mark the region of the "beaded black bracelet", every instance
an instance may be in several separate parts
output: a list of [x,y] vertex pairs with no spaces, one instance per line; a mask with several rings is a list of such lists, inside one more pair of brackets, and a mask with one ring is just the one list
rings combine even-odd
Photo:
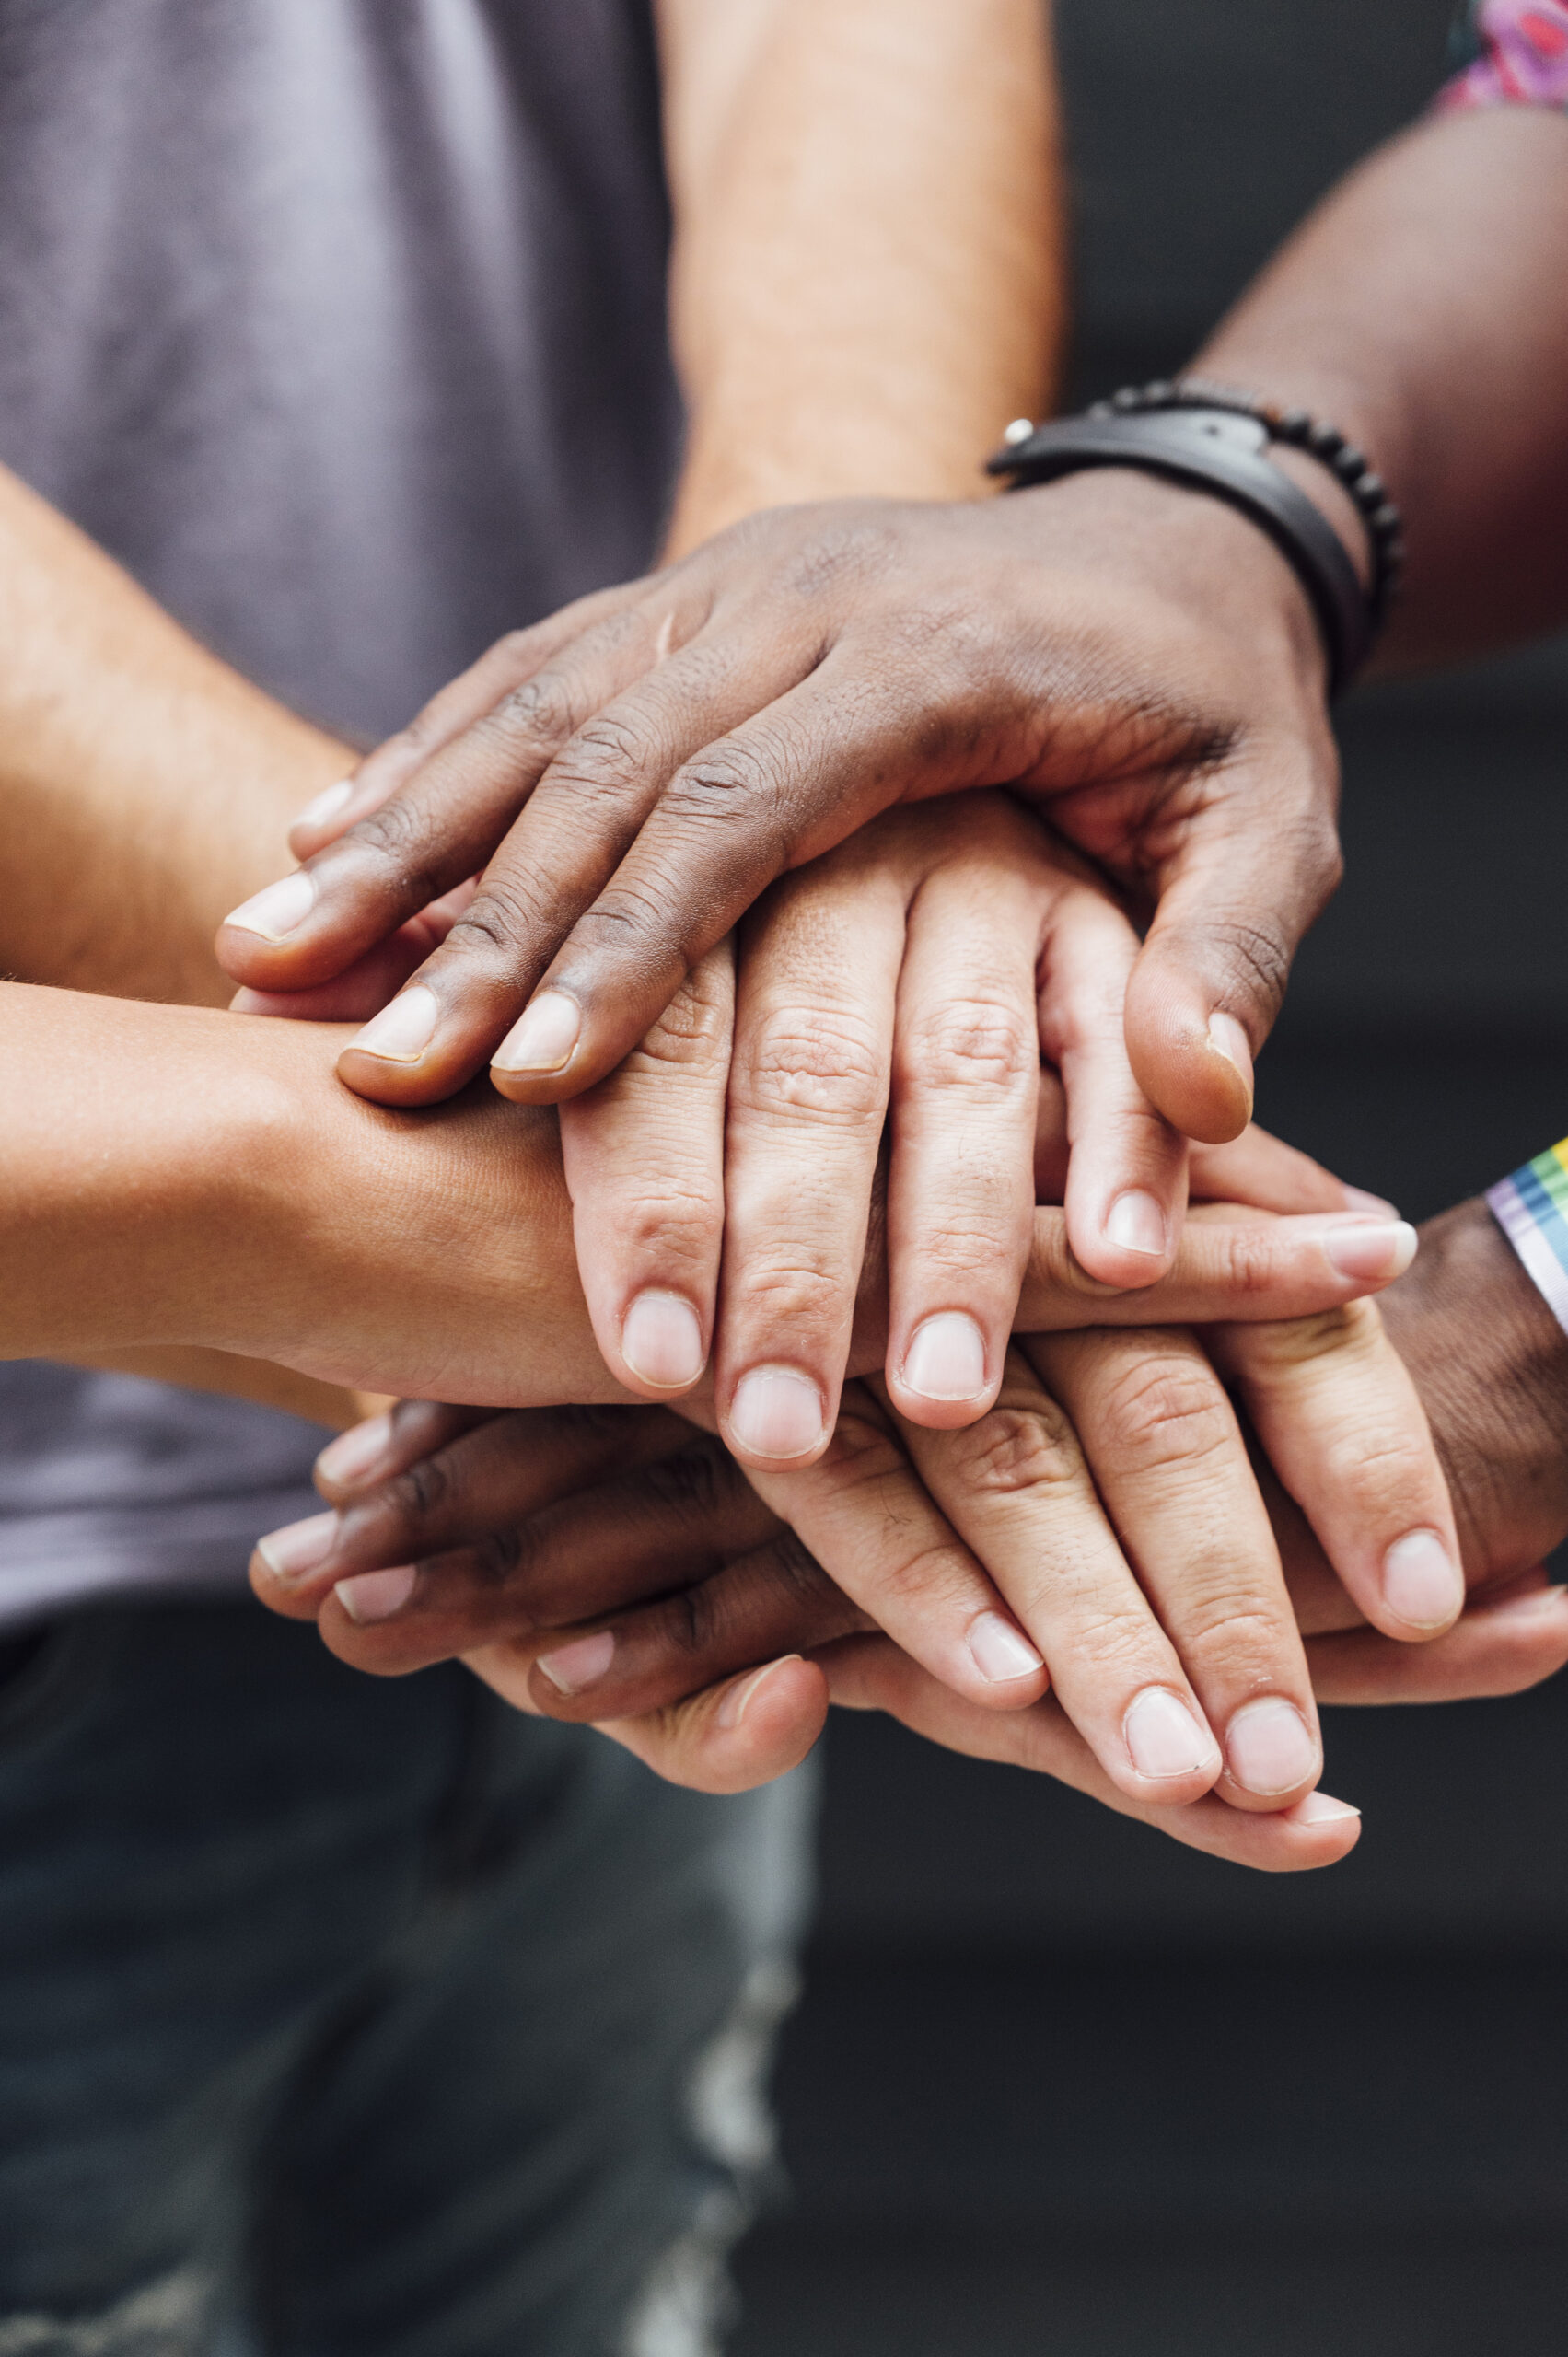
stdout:
[[1237,388],[1198,377],[1188,377],[1122,389],[1088,409],[1089,416],[1122,415],[1196,409],[1222,410],[1254,419],[1264,426],[1271,440],[1302,451],[1330,470],[1355,506],[1368,537],[1372,576],[1366,593],[1374,631],[1380,628],[1404,570],[1403,517],[1369,458],[1339,429],[1297,405],[1283,406]]
[[[1130,466],[1205,491],[1237,507],[1273,540],[1300,579],[1318,619],[1328,654],[1330,694],[1342,691],[1365,659],[1398,577],[1401,550],[1399,515],[1367,461],[1342,435],[1301,412],[1279,411],[1246,393],[1190,379],[1125,389],[1082,414],[1037,426],[1025,418],[1007,429],[1005,447],[988,462],[988,472],[1009,476],[1013,490],[1050,482],[1086,467]],[[1373,554],[1371,587],[1364,588],[1338,535],[1306,492],[1267,457],[1269,443],[1288,440],[1335,473],[1365,520]]]

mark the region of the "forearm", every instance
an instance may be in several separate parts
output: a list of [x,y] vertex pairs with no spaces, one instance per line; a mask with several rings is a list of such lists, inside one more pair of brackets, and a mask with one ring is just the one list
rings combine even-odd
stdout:
[[854,493],[951,498],[981,491],[979,460],[1008,416],[1047,406],[1059,354],[1063,312],[1055,106],[1046,10],[1037,0],[662,0],[667,144],[675,214],[671,325],[691,419],[688,458],[670,535],[674,553],[761,505]]
[[286,857],[286,827],[303,802],[351,764],[350,750],[285,709],[200,646],[87,538],[3,469],[0,472],[0,970],[33,981],[152,999],[221,1005],[233,991],[212,958],[212,937],[224,912],[277,873]]
[[[1410,566],[1386,647],[1389,662],[1448,659],[1568,618],[1568,467],[1562,459],[1562,424],[1568,411],[1568,117],[1521,106],[1425,122],[1371,157],[1321,204],[1239,303],[1193,364],[1194,372],[1246,386],[1330,417],[1370,453],[1407,518]],[[1297,472],[1309,490],[1320,470],[1303,460]]]
[[147,1346],[192,1345],[273,1360],[331,1383],[471,1399],[587,1399],[614,1395],[594,1345],[572,1264],[569,1213],[552,1117],[526,1113],[483,1090],[432,1116],[389,1114],[350,1097],[332,1074],[342,1030],[11,986],[0,988],[6,1113],[0,1144],[0,1355],[73,1357]]

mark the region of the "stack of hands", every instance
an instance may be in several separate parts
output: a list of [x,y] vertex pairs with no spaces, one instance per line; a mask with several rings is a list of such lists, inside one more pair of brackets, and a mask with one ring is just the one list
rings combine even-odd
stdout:
[[[252,1565],[257,1593],[363,1669],[391,1675],[458,1656],[519,1708],[596,1724],[670,1778],[726,1791],[782,1773],[815,1742],[830,1702],[886,1711],[950,1747],[1045,1771],[1199,1847],[1265,1868],[1326,1864],[1354,1845],[1357,1813],[1323,1794],[1317,1701],[1434,1700],[1523,1686],[1568,1660],[1568,1613],[1539,1568],[1556,1505],[1508,1494],[1531,1438],[1457,1339],[1484,1297],[1503,1348],[1548,1315],[1479,1205],[1416,1235],[1394,1212],[1250,1125],[1252,1054],[1272,1020],[1294,945],[1334,882],[1333,769],[1315,637],[1272,551],[1236,517],[1150,482],[1100,485],[1090,532],[1072,485],[973,507],[788,509],[751,519],[677,564],[507,639],[300,817],[291,845],[304,865],[231,915],[218,943],[244,1010],[364,1024],[337,1059],[349,1089],[426,1122],[470,1119],[478,1092],[558,1109],[582,1288],[608,1377],[590,1405],[522,1409],[408,1401],[343,1434],[319,1461],[329,1512],[263,1540]],[[471,1332],[424,1391],[508,1401],[519,1338]],[[1248,632],[1193,623],[1185,590],[1209,534]],[[1129,570],[1113,528],[1118,499],[1168,562]]]

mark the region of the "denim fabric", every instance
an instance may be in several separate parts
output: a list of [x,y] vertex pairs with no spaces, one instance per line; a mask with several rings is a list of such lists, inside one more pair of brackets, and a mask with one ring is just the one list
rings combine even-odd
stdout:
[[313,1631],[238,1605],[100,1609],[59,1621],[41,1643],[13,1650],[0,1690],[0,2357],[213,2357],[223,2349],[297,2357],[685,2357],[715,2348],[725,2248],[771,2155],[758,2070],[784,2003],[804,1898],[810,1779],[726,1800],[668,1787],[600,1736],[515,1714],[458,1666],[380,1682],[334,1663]]

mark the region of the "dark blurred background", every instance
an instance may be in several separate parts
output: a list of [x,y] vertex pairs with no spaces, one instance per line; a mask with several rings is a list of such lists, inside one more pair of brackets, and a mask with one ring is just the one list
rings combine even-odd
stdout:
[[[795,2200],[742,2254],[747,2311],[736,2357],[1458,2357],[1562,2350],[1568,2256],[1568,1687],[1518,1700],[1415,1713],[1328,1713],[1329,1788],[1363,1805],[1366,1829],[1353,1859],[1324,1875],[1266,1879],[1191,1854],[1040,1781],[941,1755],[881,1722],[839,1718],[830,1734],[821,1916],[777,2084]],[[1559,644],[1424,684],[1362,692],[1344,712],[1346,887],[1302,955],[1288,1011],[1260,1070],[1260,1118],[1417,1219],[1475,1190],[1568,1129],[1568,984],[1559,914],[1568,860],[1568,645]],[[1353,159],[1423,108],[1443,76],[1451,0],[1060,0],[1076,220],[1079,399],[1178,366],[1281,235]]]

